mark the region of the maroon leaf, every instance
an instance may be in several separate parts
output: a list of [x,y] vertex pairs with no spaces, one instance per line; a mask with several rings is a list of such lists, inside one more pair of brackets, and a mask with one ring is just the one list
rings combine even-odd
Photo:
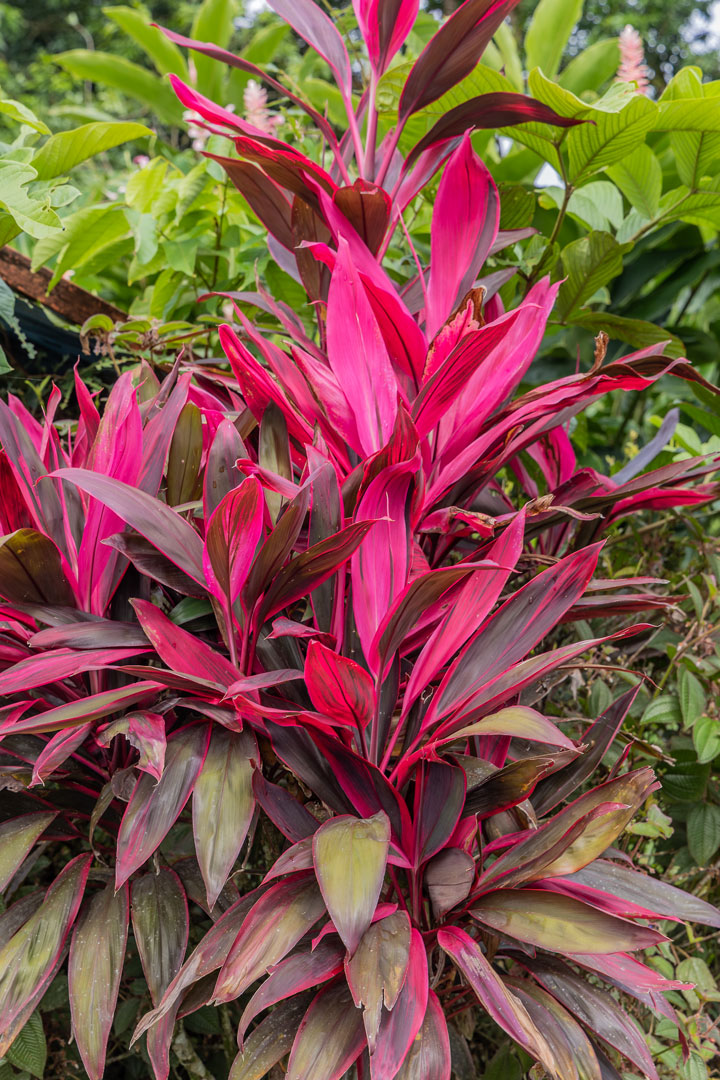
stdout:
[[465,773],[462,769],[443,761],[422,762],[416,774],[414,823],[415,835],[415,866],[417,867],[445,845],[455,829],[464,805],[466,785]]
[[265,779],[260,771],[256,770],[253,775],[253,791],[258,802],[274,824],[293,843],[298,842],[312,835],[320,824],[315,817],[284,788]]
[[328,64],[347,98],[351,97],[352,79],[348,55],[343,39],[332,21],[313,0],[269,0],[270,6],[303,37]]
[[489,963],[477,942],[461,929],[454,927],[438,931],[438,943],[454,961],[469,983],[482,1005],[502,1029],[553,1075],[559,1074],[551,1049],[541,1033],[533,1023],[525,1008],[519,1000],[508,988]]
[[408,116],[430,104],[459,82],[472,71],[496,30],[516,4],[518,0],[465,0],[431,39],[411,69],[402,91],[399,106],[399,121],[404,122]]
[[384,190],[365,180],[359,179],[351,186],[337,188],[332,200],[375,256],[385,236],[390,217],[391,207],[390,198]]
[[241,995],[255,980],[285,957],[289,952],[326,911],[325,904],[313,874],[305,872],[273,885],[251,908],[232,946],[218,978],[213,997],[216,1002],[229,1001]]
[[443,919],[447,912],[467,898],[471,890],[475,875],[475,861],[464,849],[453,847],[446,847],[431,858],[425,867],[424,880],[431,903],[435,918],[439,921]]
[[231,663],[197,637],[173,623],[156,605],[144,600],[132,600],[133,606],[141,626],[155,650],[171,670],[200,679],[205,685],[209,681],[225,690],[237,680],[238,671]]
[[323,941],[312,951],[299,952],[287,958],[276,966],[250,1000],[245,1008],[241,1018],[238,1030],[238,1040],[241,1045],[248,1027],[260,1012],[276,1003],[302,991],[321,984],[341,972],[343,968],[344,948],[336,941]]
[[422,153],[436,144],[463,135],[468,130],[505,127],[533,121],[565,128],[586,122],[581,119],[560,116],[553,109],[531,97],[519,93],[495,92],[474,97],[447,111],[414,147],[406,159],[403,168],[407,171]]
[[202,555],[203,547],[200,537],[187,521],[168,506],[144,492],[111,477],[85,469],[58,469],[53,475],[72,482],[112,510],[143,536],[164,555],[196,582],[205,586]]
[[365,1044],[365,1036],[360,1012],[355,1007],[348,989],[339,981],[331,984],[317,995],[307,1012],[297,1033],[291,1052],[286,1075],[287,1080],[316,1080],[320,1076],[325,1080],[338,1080],[359,1056]]
[[250,477],[224,497],[212,515],[207,526],[203,564],[206,579],[212,592],[229,608],[235,603],[247,578],[262,532],[263,518],[263,495],[258,479]]
[[450,1080],[451,1072],[451,1058],[449,1034],[443,1010],[434,991],[430,989],[426,1011],[422,1026],[409,1050],[404,1062],[396,1075],[396,1080]]
[[[292,209],[290,201],[283,189],[254,164],[233,158],[224,157],[213,154],[205,154],[222,166],[232,182],[244,197],[253,212],[272,235],[286,248],[293,252],[295,245],[292,223]],[[237,453],[236,457],[245,456]]]

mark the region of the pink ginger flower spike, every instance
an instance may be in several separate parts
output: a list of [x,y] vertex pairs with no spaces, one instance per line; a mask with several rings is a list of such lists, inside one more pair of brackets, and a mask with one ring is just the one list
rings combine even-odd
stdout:
[[267,92],[256,80],[249,80],[244,91],[243,98],[245,120],[266,134],[272,136],[276,128],[281,122],[281,117],[271,112],[267,107]]
[[636,82],[638,92],[646,94],[649,84],[648,76],[649,70],[645,64],[643,46],[641,35],[630,25],[626,25],[618,38],[621,62],[616,76],[620,81],[628,83]]

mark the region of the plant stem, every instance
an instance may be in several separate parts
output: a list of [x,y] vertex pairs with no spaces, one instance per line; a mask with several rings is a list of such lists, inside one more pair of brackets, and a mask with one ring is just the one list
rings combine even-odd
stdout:
[[363,169],[367,179],[373,180],[375,171],[375,156],[377,136],[378,113],[375,102],[376,101],[377,81],[375,71],[371,67],[369,93],[365,156]]

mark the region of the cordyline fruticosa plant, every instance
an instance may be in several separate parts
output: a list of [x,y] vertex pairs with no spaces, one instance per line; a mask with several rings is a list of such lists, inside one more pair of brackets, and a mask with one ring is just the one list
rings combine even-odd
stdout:
[[[687,361],[667,361],[656,347],[606,365],[601,339],[591,369],[517,395],[538,345],[558,286],[543,279],[508,313],[483,265],[500,244],[497,190],[471,145],[469,128],[522,121],[569,124],[522,95],[491,95],[449,112],[405,159],[396,150],[404,121],[468,73],[512,3],[465,2],[431,40],[406,77],[395,133],[376,149],[374,89],[414,22],[417,3],[355,3],[371,75],[354,113],[346,46],[325,15],[308,0],[275,6],[328,61],[348,105],[349,129],[342,137],[305,104],[333,159],[330,171],[174,82],[179,95],[211,124],[233,130],[239,156],[222,162],[269,230],[278,260],[302,281],[318,315],[316,332],[266,291],[240,298],[278,317],[272,341],[238,309],[240,336],[225,326],[220,336],[231,368],[176,365],[161,384],[146,365],[119,378],[101,415],[79,379],[77,425],[54,424],[57,391],[40,425],[14,399],[0,406],[2,656],[0,887],[26,886],[0,919],[0,1056],[8,1049],[68,956],[70,1006],[76,1043],[91,1080],[102,1077],[130,924],[153,1006],[138,1024],[157,1078],[167,1077],[174,1022],[207,1003],[232,1003],[240,1046],[232,1080],[260,1079],[281,1060],[290,1080],[335,1080],[353,1067],[361,1080],[447,1080],[451,1069],[448,1017],[482,1008],[552,1076],[568,1080],[620,1076],[600,1047],[612,1047],[648,1078],[657,1074],[640,1029],[595,976],[665,1017],[675,1016],[663,992],[674,986],[633,954],[663,940],[653,921],[682,918],[720,926],[720,912],[640,871],[613,844],[657,785],[649,767],[627,771],[623,754],[602,784],[587,787],[634,700],[634,686],[574,739],[540,711],[545,676],[570,669],[584,653],[646,629],[613,625],[584,641],[559,624],[664,607],[651,579],[594,578],[606,525],[639,510],[704,501],[715,493],[702,460],[645,471],[658,449],[652,444],[614,479],[575,466],[569,420],[602,393],[643,389],[665,373],[698,379]],[[381,257],[406,205],[443,165],[431,231],[431,264],[406,283],[389,278]],[[259,813],[283,842],[257,889],[240,896],[232,871]],[[46,888],[29,889],[39,841],[79,852]],[[188,898],[211,914],[214,924],[188,957]],[[190,816],[195,857],[176,850]],[[209,44],[184,42],[203,53],[249,66]]]

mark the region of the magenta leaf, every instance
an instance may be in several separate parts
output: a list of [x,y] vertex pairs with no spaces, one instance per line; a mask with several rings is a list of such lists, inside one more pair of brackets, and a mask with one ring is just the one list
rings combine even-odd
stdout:
[[469,135],[466,135],[445,166],[434,206],[431,233],[431,271],[427,289],[426,334],[431,340],[474,283],[497,234],[500,210],[497,190],[489,172],[473,150]]
[[422,937],[416,929],[411,929],[409,957],[403,986],[391,1010],[383,1009],[375,1049],[370,1058],[371,1080],[389,1080],[397,1075],[424,1021],[428,1002],[428,970],[426,949]]
[[349,60],[344,41],[332,21],[314,0],[269,0],[270,6],[302,36],[328,64],[345,95],[349,98],[352,87],[352,79]]
[[199,535],[185,519],[164,503],[140,490],[113,478],[85,469],[58,469],[53,475],[72,482],[112,510],[123,520],[133,527],[173,563],[199,584],[205,585],[202,556],[203,546]]
[[343,724],[365,728],[372,719],[375,711],[375,692],[373,682],[368,673],[356,663],[332,651],[317,641],[312,641],[308,648],[305,667],[305,682],[313,705],[317,711]]
[[505,984],[484,955],[479,944],[464,931],[458,928],[452,927],[438,930],[438,944],[454,961],[469,983],[481,1004],[498,1025],[536,1059],[552,1074],[557,1074],[557,1067],[550,1047],[520,1001]]
[[397,409],[397,384],[382,335],[345,240],[340,238],[328,297],[327,320],[328,360],[356,421],[360,444],[357,449],[369,454],[383,447],[392,433]]

